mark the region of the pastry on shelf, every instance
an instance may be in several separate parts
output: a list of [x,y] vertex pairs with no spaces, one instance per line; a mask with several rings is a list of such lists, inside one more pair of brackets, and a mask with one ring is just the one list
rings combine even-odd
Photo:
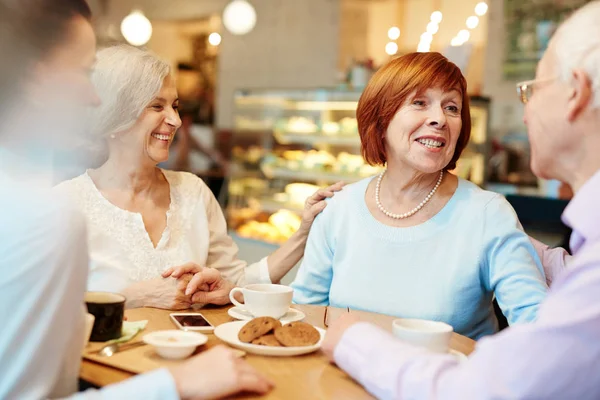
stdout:
[[294,116],[296,117],[290,117],[286,125],[286,130],[291,133],[300,133],[304,134],[311,133],[315,133],[318,129],[317,125],[311,119],[304,117]]
[[349,117],[344,117],[346,118],[342,118],[339,122],[340,128],[340,133],[345,134],[353,134],[358,132],[357,120],[358,119]]
[[261,222],[253,220],[245,223],[236,229],[237,234],[242,237],[255,239],[275,243],[281,243],[285,241],[300,227],[301,221],[300,217],[293,213],[287,210],[280,210],[269,217],[267,222]]
[[235,116],[235,125],[236,129],[241,130],[268,130],[272,129],[274,122],[273,118],[266,118],[256,119],[244,116]]
[[257,146],[251,146],[247,148],[244,148],[240,146],[234,146],[231,151],[232,159],[246,165],[250,166],[254,166],[258,164],[261,159],[264,155],[265,151],[261,147]]
[[319,169],[327,165],[331,165],[335,164],[337,160],[332,154],[328,152],[323,150],[319,151],[315,150],[309,150],[306,154],[302,161],[302,168],[307,169]]
[[340,131],[340,126],[338,123],[334,122],[324,122],[322,126],[322,132],[327,135],[337,135]]
[[311,184],[305,183],[292,183],[285,186],[285,192],[288,196],[288,201],[292,203],[299,204],[304,204],[307,198],[309,197],[319,189],[319,186]]
[[276,228],[283,237],[287,238],[291,237],[293,233],[297,231],[300,227],[301,223],[301,218],[294,213],[288,210],[282,209],[273,214],[269,218],[269,223]]

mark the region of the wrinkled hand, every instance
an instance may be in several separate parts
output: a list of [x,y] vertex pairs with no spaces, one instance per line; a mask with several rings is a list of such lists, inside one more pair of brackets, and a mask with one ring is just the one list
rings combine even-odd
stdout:
[[231,350],[224,346],[217,346],[192,358],[182,364],[169,369],[174,379],[181,399],[218,399],[244,391],[260,394],[265,394],[274,387],[273,382],[260,374],[244,360],[238,357]]
[[322,346],[322,350],[332,363],[334,360],[334,352],[342,337],[346,331],[348,329],[353,325],[361,321],[357,316],[350,313],[346,313],[337,319],[332,323],[330,323],[324,340]]
[[170,268],[164,271],[162,277],[172,277],[180,280],[190,273],[194,273],[194,275],[187,284],[185,290],[185,294],[189,296],[194,304],[207,304],[224,305],[230,303],[229,296],[229,292],[236,286],[222,277],[219,271],[213,268],[201,267],[194,263],[188,263],[181,266]]
[[325,209],[326,205],[325,199],[333,197],[336,192],[341,191],[345,184],[344,182],[339,182],[326,188],[317,190],[313,195],[306,199],[302,219],[300,230],[304,232],[308,233],[316,216]]
[[193,278],[193,274],[181,275],[181,282],[177,281],[160,278],[139,282],[127,288],[124,292],[125,297],[127,298],[130,306],[141,306],[158,308],[172,310],[182,310],[190,308],[192,303],[191,296],[185,295],[183,291],[179,289],[179,285],[184,285]]

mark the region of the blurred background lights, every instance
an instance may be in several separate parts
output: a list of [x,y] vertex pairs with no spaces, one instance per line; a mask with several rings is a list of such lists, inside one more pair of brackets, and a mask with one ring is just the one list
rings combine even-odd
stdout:
[[399,38],[400,36],[400,29],[397,27],[391,27],[388,31],[388,38],[391,40],[395,40]]
[[221,35],[218,33],[214,32],[210,34],[208,38],[209,43],[213,46],[218,46],[221,42]]
[[485,15],[488,10],[488,5],[484,2],[479,2],[475,7],[475,13],[479,16],[481,16]]
[[434,11],[431,15],[431,21],[435,22],[439,24],[442,21],[443,15],[440,11]]
[[385,47],[385,50],[388,55],[394,55],[397,53],[398,49],[398,45],[394,42],[388,42]]
[[433,35],[437,33],[439,29],[439,27],[438,23],[432,21],[428,23],[426,30],[429,33]]
[[247,0],[232,0],[225,8],[223,14],[223,23],[229,32],[235,35],[243,35],[249,33],[256,26],[257,16],[254,8]]
[[467,18],[466,22],[467,28],[472,29],[476,28],[478,26],[479,22],[479,18],[476,16],[471,16]]
[[134,46],[141,46],[146,44],[150,39],[152,35],[152,26],[150,22],[140,10],[134,10],[129,15],[124,18],[121,24],[121,32],[128,43]]

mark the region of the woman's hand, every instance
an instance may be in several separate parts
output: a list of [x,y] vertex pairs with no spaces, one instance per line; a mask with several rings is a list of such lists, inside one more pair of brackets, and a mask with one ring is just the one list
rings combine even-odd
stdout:
[[217,346],[211,349],[191,358],[182,364],[169,369],[174,379],[178,393],[182,399],[217,399],[227,397],[242,391],[262,394],[267,394],[274,386],[273,382],[262,375],[245,361],[237,356],[232,350],[222,346]]
[[336,192],[341,191],[345,184],[344,182],[339,182],[326,188],[317,190],[313,195],[307,198],[302,216],[302,222],[299,231],[308,235],[308,233],[316,216],[325,209],[326,205],[325,199],[333,197]]
[[127,299],[127,308],[147,307],[151,307],[172,310],[182,310],[189,309],[192,304],[191,296],[186,295],[180,288],[185,289],[189,281],[193,278],[193,274],[185,274],[178,281],[160,278],[139,282],[126,288],[123,293]]
[[[191,262],[181,266],[169,268],[163,272],[162,277],[172,277],[178,279],[178,287],[182,288],[185,294],[189,296],[194,304],[208,304],[223,305],[230,304],[229,293],[236,285],[223,278],[218,270],[213,268],[203,267]],[[191,279],[187,279],[192,273],[194,274]]]

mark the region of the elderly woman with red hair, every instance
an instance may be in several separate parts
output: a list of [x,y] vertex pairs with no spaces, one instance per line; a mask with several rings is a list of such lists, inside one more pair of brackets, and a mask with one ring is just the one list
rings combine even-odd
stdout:
[[363,156],[371,164],[387,167],[380,175],[351,184],[329,201],[329,205],[315,221],[309,236],[303,263],[294,284],[294,302],[347,307],[396,316],[443,321],[453,326],[455,331],[475,339],[497,332],[497,323],[492,306],[494,295],[510,324],[533,321],[547,290],[542,267],[533,245],[521,229],[514,210],[502,196],[485,190],[450,173],[469,141],[471,125],[466,81],[458,67],[438,53],[412,53],[392,60],[375,74],[364,91],[358,105],[357,116]]

